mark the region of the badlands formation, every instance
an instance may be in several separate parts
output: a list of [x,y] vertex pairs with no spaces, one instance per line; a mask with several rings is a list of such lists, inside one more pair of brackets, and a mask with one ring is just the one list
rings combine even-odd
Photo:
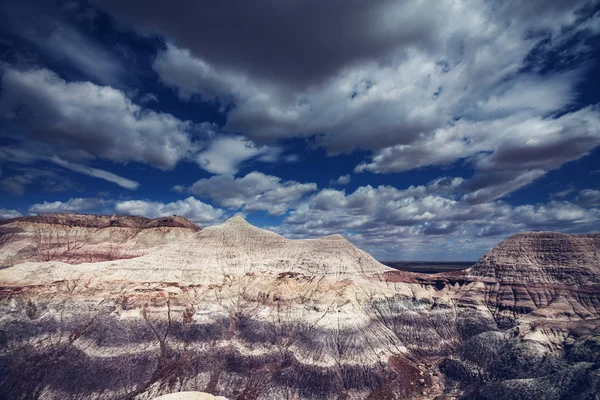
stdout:
[[0,399],[151,399],[179,392],[178,398],[280,399],[595,399],[600,390],[600,234],[568,235],[553,233],[522,233],[503,241],[467,271],[427,275],[397,271],[383,265],[339,235],[319,239],[291,240],[252,226],[237,216],[222,224],[200,230],[180,217],[151,220],[124,217],[55,215],[7,220],[0,230]]
[[5,266],[27,261],[64,261],[72,264],[77,263],[137,257],[146,253],[157,246],[188,238],[200,230],[197,226],[184,218],[175,216],[153,219],[130,216],[47,214],[30,217],[20,217],[0,222],[0,264]]

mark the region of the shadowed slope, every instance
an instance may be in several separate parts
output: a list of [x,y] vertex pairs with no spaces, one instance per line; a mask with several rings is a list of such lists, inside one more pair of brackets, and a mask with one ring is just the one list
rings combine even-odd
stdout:
[[[29,262],[0,270],[0,344],[0,371],[6,378],[0,382],[0,397],[10,399],[37,398],[51,399],[146,400],[177,391],[198,391],[240,400],[293,399],[412,399],[455,398],[478,399],[591,399],[600,389],[600,284],[595,280],[598,252],[594,236],[519,235],[500,244],[468,271],[439,274],[418,274],[388,269],[339,235],[309,240],[291,240],[258,228],[237,217],[157,248],[143,256],[131,259],[73,265],[60,262]],[[565,269],[578,278],[561,282]],[[553,245],[569,251],[554,253]]]

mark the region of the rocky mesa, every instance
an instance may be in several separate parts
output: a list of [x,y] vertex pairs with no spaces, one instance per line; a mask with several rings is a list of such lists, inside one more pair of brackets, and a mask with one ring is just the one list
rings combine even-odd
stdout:
[[[319,239],[291,240],[255,227],[238,217],[201,231],[179,218],[162,221],[127,219],[111,224],[115,217],[54,216],[41,221],[30,217],[6,222],[3,227],[18,230],[0,248],[3,259],[27,253],[0,270],[0,372],[0,397],[11,399],[149,399],[175,392],[203,392],[231,399],[563,399],[594,399],[600,388],[600,234],[568,235],[544,232],[518,234],[499,244],[466,272],[421,274],[397,271],[383,265],[339,235]],[[90,230],[86,245],[49,260],[39,256],[37,233],[58,227],[61,233],[74,227]],[[109,232],[127,232],[128,250],[118,257],[85,259],[86,252],[104,248],[116,242]],[[74,262],[67,254],[83,254]]]

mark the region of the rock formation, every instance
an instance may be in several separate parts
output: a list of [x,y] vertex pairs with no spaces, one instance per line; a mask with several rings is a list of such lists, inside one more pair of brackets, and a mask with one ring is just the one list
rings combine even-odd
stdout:
[[[0,271],[0,377],[0,397],[10,399],[33,398],[56,399],[150,399],[174,392],[199,391],[234,399],[429,399],[440,398],[495,399],[593,399],[600,389],[600,235],[521,234],[505,240],[467,271],[427,275],[391,270],[338,235],[311,240],[291,240],[255,227],[237,217],[219,225],[198,231],[184,223],[176,226],[145,222],[117,228],[140,230],[140,225],[154,225],[137,233],[160,231],[138,257],[74,263],[59,258],[45,261],[30,257]],[[108,225],[95,228],[89,249],[106,246]],[[40,221],[22,219],[5,224],[27,232]],[[6,242],[0,253],[14,253],[14,246],[26,236]]]
[[0,266],[6,266],[28,261],[61,261],[73,264],[85,262],[130,258],[146,254],[158,246],[187,238],[199,231],[197,226],[184,218],[175,216],[152,219],[130,216],[71,214],[45,214],[37,216],[16,218],[0,221],[0,245],[3,249],[0,253]]
[[179,392],[170,394],[159,397],[154,400],[228,400],[221,396],[213,396],[213,395],[201,392]]
[[469,275],[475,277],[487,277],[506,283],[544,283],[556,285],[573,284],[582,285],[600,283],[600,233],[584,234],[566,234],[551,232],[528,232],[515,235],[502,242],[495,247],[470,269]]

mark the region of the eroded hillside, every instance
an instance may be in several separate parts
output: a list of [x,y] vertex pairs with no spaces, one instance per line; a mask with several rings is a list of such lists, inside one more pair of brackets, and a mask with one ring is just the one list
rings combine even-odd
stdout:
[[27,261],[60,261],[73,264],[79,263],[130,258],[146,254],[156,247],[192,236],[199,230],[197,226],[184,218],[175,216],[152,219],[131,216],[74,214],[46,214],[37,216],[16,218],[0,221],[0,266],[8,266]]
[[[2,347],[0,393],[5,398],[86,399],[147,399],[177,391],[200,391],[235,399],[401,399],[470,398],[476,399],[552,398],[592,399],[600,389],[600,285],[598,281],[598,236],[567,236],[573,252],[555,258],[535,253],[550,252],[566,240],[562,235],[555,244],[544,234],[517,235],[496,247],[476,265],[464,272],[429,275],[395,271],[382,265],[339,235],[318,239],[293,241],[254,227],[237,217],[221,225],[184,235],[171,233],[180,227],[164,227],[168,244],[146,248],[140,257],[97,262],[67,263],[63,260],[27,261],[1,270],[0,326]],[[582,278],[562,281],[563,271],[580,274]]]

